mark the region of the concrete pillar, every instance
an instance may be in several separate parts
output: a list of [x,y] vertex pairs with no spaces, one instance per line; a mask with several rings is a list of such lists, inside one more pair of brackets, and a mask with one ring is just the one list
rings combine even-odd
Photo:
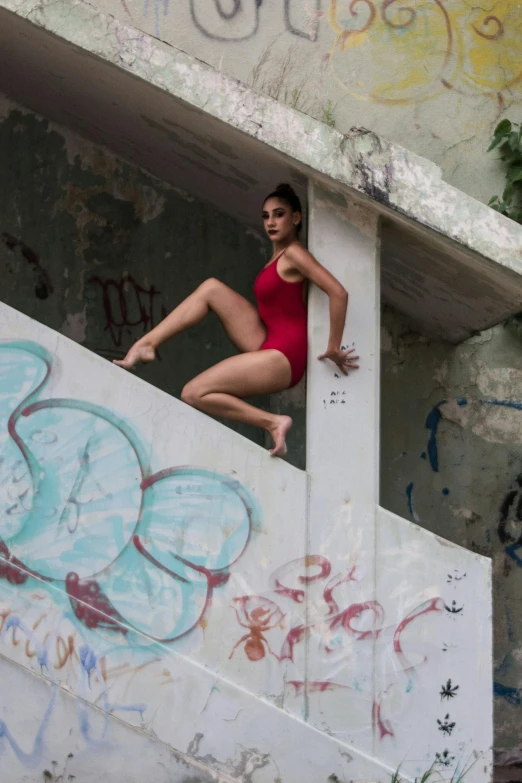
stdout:
[[311,184],[309,195],[310,220],[309,227],[309,250],[349,291],[349,304],[343,344],[356,349],[361,358],[360,369],[344,377],[331,362],[319,362],[316,357],[327,348],[329,329],[329,298],[314,285],[311,290],[309,302],[309,355],[307,405],[307,469],[311,478],[310,515],[310,543],[312,550],[324,544],[326,519],[334,520],[347,505],[359,524],[373,522],[378,494],[379,411],[379,328],[380,314],[377,216],[374,212]]
[[[332,623],[335,612],[332,604],[328,606],[329,596],[344,606],[371,601],[375,596],[375,511],[378,500],[379,407],[379,322],[380,318],[378,217],[371,209],[312,183],[309,190],[309,250],[349,291],[349,304],[343,346],[355,347],[360,357],[360,369],[344,377],[331,362],[319,362],[316,357],[326,349],[329,335],[329,305],[327,296],[315,286],[311,289],[309,304],[309,356],[307,398],[307,469],[310,479],[308,554],[326,557],[331,567],[329,588],[321,581],[322,596],[313,596],[316,585],[311,559],[309,569],[309,637],[307,679],[309,684],[308,719],[317,726],[325,725],[320,710],[328,711],[328,725],[334,730],[337,713],[343,728],[343,739],[356,742],[361,750],[371,752],[371,728],[367,722],[373,706],[373,640],[354,649],[354,656],[364,655],[364,661],[352,661],[361,677],[361,691],[357,699],[358,709],[353,709],[353,733],[346,720],[346,693],[353,688],[354,670],[346,654],[347,637],[341,638]],[[311,697],[311,689],[323,687],[320,682],[336,683],[328,698]],[[371,610],[363,613],[357,622],[372,624]],[[343,647],[343,655],[336,659],[335,646]]]

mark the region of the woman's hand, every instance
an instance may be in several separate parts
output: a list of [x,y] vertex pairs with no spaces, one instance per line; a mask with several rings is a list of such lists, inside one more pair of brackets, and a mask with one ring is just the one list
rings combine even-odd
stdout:
[[343,374],[348,375],[348,370],[359,369],[357,362],[360,357],[357,355],[353,355],[356,349],[344,350],[340,348],[338,349],[326,349],[328,350],[317,358],[320,360],[328,359],[331,361],[340,369]]

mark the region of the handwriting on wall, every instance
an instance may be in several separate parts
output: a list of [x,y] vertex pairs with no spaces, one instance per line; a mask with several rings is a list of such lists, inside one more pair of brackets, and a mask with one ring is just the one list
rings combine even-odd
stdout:
[[[334,85],[362,100],[395,105],[421,102],[453,90],[461,96],[484,94],[500,100],[504,91],[520,88],[522,80],[522,65],[519,54],[519,42],[522,38],[522,6],[506,0],[492,1],[484,10],[469,0],[427,0],[421,4],[408,0],[320,0],[285,0],[279,5],[262,0],[187,0],[190,18],[194,27],[202,36],[219,44],[237,45],[265,35],[267,47],[278,32],[284,31],[305,46],[315,46],[319,62],[327,61]],[[144,0],[144,14],[148,17],[154,14],[157,36],[161,35],[161,20],[169,21],[169,15],[175,11],[168,0]],[[120,0],[125,12],[129,13],[128,0]]]
[[[192,21],[196,28],[205,36],[214,40],[223,42],[244,41],[251,39],[259,32],[261,11],[263,0],[190,0],[190,12]],[[309,29],[302,28],[296,19],[303,5],[293,0],[284,0],[282,12],[285,29],[294,36],[312,41],[316,40],[322,0],[313,0],[307,14],[310,19]]]
[[[450,603],[449,596],[445,601],[438,597],[423,601],[406,612],[397,624],[390,625],[385,609],[379,601],[365,597],[349,600],[351,589],[361,583],[363,572],[355,559],[346,570],[334,571],[330,559],[317,554],[286,563],[269,576],[267,593],[260,595],[245,595],[235,598],[232,605],[238,624],[245,631],[230,650],[229,658],[242,655],[255,665],[265,659],[292,666],[306,657],[304,649],[307,644],[315,651],[313,656],[308,656],[306,679],[294,679],[291,668],[285,677],[285,687],[297,696],[306,692],[310,703],[328,692],[350,705],[351,711],[363,724],[371,720],[376,740],[395,739],[397,728],[398,691],[403,690],[406,696],[419,686],[418,671],[431,663],[430,656],[419,653],[414,644],[416,627],[420,627],[419,635],[424,636],[432,618],[442,618]],[[381,690],[373,694],[373,701],[362,685],[364,680],[362,660],[370,648],[379,662],[376,666],[384,677]],[[435,740],[451,737],[457,725],[447,708],[434,721]],[[441,703],[456,701],[460,694],[461,686],[449,677],[437,688]],[[451,767],[456,759],[447,747],[434,754],[433,765]],[[448,589],[456,592],[467,574],[455,570],[447,575]],[[302,617],[291,610],[294,605],[307,605],[306,615]],[[362,712],[358,714],[357,698],[362,698]],[[439,652],[447,652],[449,646],[445,642]]]
[[167,313],[165,308],[160,302],[161,293],[152,285],[147,287],[140,284],[129,273],[117,280],[96,275],[89,278],[88,283],[98,288],[101,294],[105,322],[103,329],[110,338],[112,346],[99,348],[98,352],[105,355],[118,357],[122,355],[122,351],[115,351],[114,347],[119,348],[126,342],[126,338],[137,339],[155,326]]

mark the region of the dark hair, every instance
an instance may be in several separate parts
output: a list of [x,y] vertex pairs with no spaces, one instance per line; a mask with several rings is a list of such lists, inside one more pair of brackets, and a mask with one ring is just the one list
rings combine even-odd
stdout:
[[[271,198],[276,198],[288,204],[293,212],[298,212],[302,214],[302,209],[300,199],[292,187],[292,186],[286,183],[281,183],[276,186],[276,189],[265,197],[263,205]],[[302,220],[297,227],[298,232],[302,226]]]

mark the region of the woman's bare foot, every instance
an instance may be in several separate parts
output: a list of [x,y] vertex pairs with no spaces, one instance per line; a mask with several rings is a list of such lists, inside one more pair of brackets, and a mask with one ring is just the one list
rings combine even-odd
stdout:
[[154,347],[149,343],[138,341],[130,349],[124,359],[120,360],[113,360],[113,363],[128,370],[132,370],[136,364],[151,362],[156,358]]
[[276,417],[276,421],[272,427],[268,430],[274,442],[274,448],[268,452],[273,456],[283,456],[287,453],[286,436],[292,425],[292,419],[288,416],[281,415]]

